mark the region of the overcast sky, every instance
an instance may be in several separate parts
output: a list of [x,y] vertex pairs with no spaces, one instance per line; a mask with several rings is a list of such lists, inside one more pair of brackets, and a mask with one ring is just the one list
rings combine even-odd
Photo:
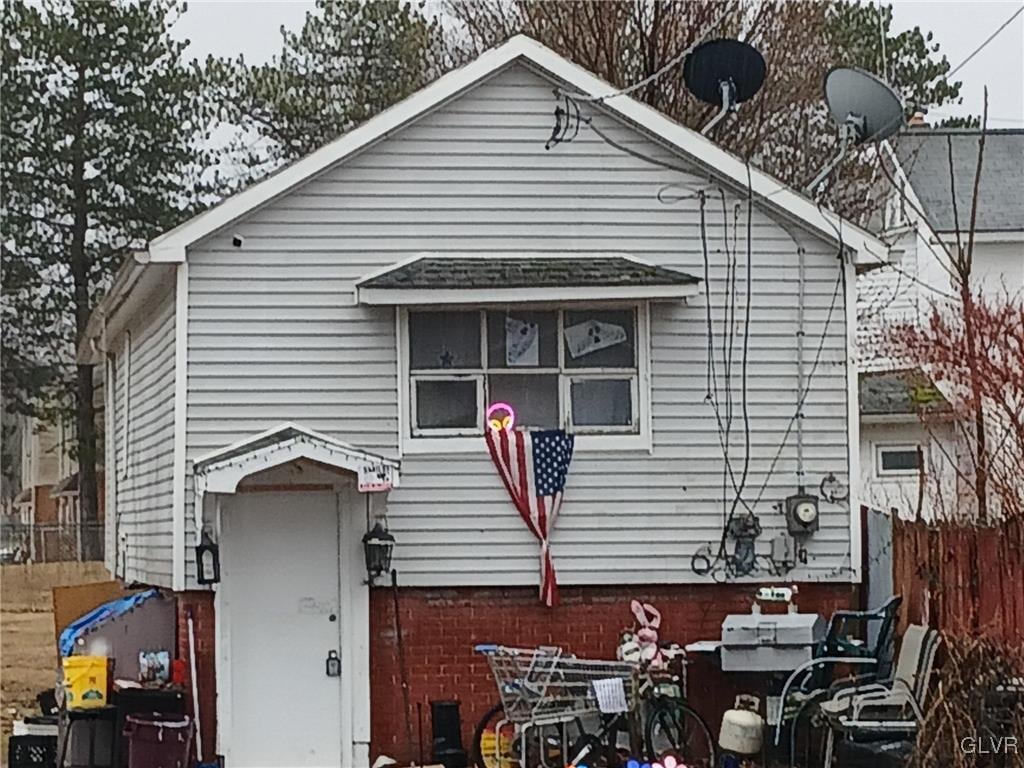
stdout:
[[[193,41],[188,53],[203,59],[209,54],[232,57],[242,53],[251,64],[266,61],[280,48],[280,27],[300,28],[306,12],[314,7],[312,2],[303,0],[189,0],[188,10],[175,29],[175,34]],[[990,128],[1024,127],[1024,16],[1023,12],[955,76],[963,82],[963,105],[947,105],[932,114],[936,117],[981,113],[984,86],[988,85]],[[1023,4],[1024,0],[897,0],[894,4],[893,33],[919,26],[925,31],[930,30],[954,67],[959,64]]]

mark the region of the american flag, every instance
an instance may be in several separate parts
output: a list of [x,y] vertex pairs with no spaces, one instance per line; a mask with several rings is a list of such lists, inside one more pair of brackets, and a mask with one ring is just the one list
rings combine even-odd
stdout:
[[541,559],[540,600],[550,607],[556,605],[558,600],[556,578],[550,551],[550,538],[561,503],[568,470],[573,455],[574,437],[561,430],[553,430],[526,432],[517,430],[487,429],[486,440],[492,460],[515,506],[529,529],[541,544]]

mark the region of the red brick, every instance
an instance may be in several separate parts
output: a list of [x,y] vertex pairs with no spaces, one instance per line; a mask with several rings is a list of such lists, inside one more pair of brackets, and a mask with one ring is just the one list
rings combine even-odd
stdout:
[[[536,588],[401,589],[400,608],[414,743],[430,744],[430,700],[456,699],[461,702],[464,747],[469,748],[472,731],[480,715],[497,700],[496,686],[485,659],[473,652],[473,646],[487,641],[526,647],[555,644],[586,658],[613,658],[620,631],[633,623],[628,601],[634,595],[654,604],[663,612],[661,638],[682,643],[717,637],[725,614],[750,610],[751,585],[651,586],[574,587],[562,589],[560,606],[550,610],[538,603]],[[403,763],[418,756],[407,754],[401,680],[394,623],[394,608],[390,589],[371,590],[371,757],[385,752]],[[178,592],[178,657],[188,661],[187,611],[191,609],[195,626],[205,761],[214,759],[216,726],[215,625],[212,592]],[[735,692],[751,685],[751,679],[726,679],[708,660],[696,660],[689,671],[690,697],[715,731]],[[856,606],[856,588],[849,585],[802,584],[799,599],[800,609],[829,615],[837,608]],[[417,733],[417,702],[422,704],[424,734]]]
[[203,760],[210,761],[214,759],[216,740],[216,697],[214,596],[212,592],[202,591],[177,592],[177,645],[178,657],[186,662],[186,674],[190,678],[187,682],[189,693],[186,698],[188,713],[194,716],[191,698],[187,617],[190,609],[192,614],[196,643],[196,661],[198,684],[198,693],[203,739]]
[[[749,610],[752,585],[568,587],[561,591],[561,605],[549,610],[538,602],[536,588],[402,589],[400,597],[402,632],[410,694],[413,742],[430,743],[429,700],[456,699],[461,702],[464,746],[468,749],[475,722],[497,699],[496,687],[485,660],[472,652],[473,645],[488,642],[527,647],[553,643],[584,657],[613,659],[620,630],[633,624],[628,602],[634,595],[655,605],[663,614],[661,638],[682,643],[718,637],[725,615]],[[407,754],[400,671],[394,625],[394,607],[390,590],[376,589],[371,591],[371,757],[385,752],[402,763],[418,756]],[[690,696],[715,731],[736,691],[751,687],[751,679],[729,679],[705,660],[691,665]],[[836,608],[856,606],[856,588],[849,585],[800,584],[800,609],[830,615]],[[416,734],[416,702],[423,702],[423,734]]]

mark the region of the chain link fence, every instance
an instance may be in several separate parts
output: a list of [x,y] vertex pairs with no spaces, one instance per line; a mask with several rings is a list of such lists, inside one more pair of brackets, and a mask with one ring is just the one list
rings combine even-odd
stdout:
[[[103,558],[103,523],[70,524],[64,523],[27,524],[7,519],[0,526],[0,562],[7,563],[78,561]],[[98,557],[89,555],[98,551]]]

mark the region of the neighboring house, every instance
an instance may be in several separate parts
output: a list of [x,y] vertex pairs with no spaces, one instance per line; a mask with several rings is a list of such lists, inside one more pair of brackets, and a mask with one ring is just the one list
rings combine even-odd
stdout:
[[[959,229],[961,243],[966,244],[970,226],[981,133],[977,129],[915,128],[899,136],[892,153],[899,190],[889,192],[882,238],[894,241],[894,264],[870,270],[858,279],[858,339],[861,374],[861,500],[875,509],[911,516],[919,510],[930,519],[938,502],[919,492],[918,478],[922,473],[936,476],[932,488],[948,501],[956,499],[956,473],[951,465],[959,452],[950,430],[932,418],[926,428],[919,417],[922,406],[933,410],[942,403],[942,386],[933,386],[922,372],[893,370],[893,364],[875,354],[881,337],[894,324],[925,320],[934,308],[950,298],[953,290],[945,247],[955,253]],[[1024,300],[1024,129],[987,131],[978,193],[973,252],[972,287],[992,300]]]
[[[196,621],[205,743],[237,765],[366,765],[380,752],[408,761],[402,682],[415,703],[458,697],[466,731],[497,695],[473,643],[562,644],[579,653],[609,657],[634,595],[653,600],[665,613],[664,631],[679,641],[716,638],[726,613],[748,610],[754,581],[798,582],[801,608],[825,613],[852,603],[859,578],[860,524],[843,489],[859,476],[857,380],[853,360],[855,267],[886,253],[882,242],[738,160],[710,141],[624,95],[588,104],[612,88],[529,38],[518,37],[429,86],[327,146],[158,238],[124,267],[90,324],[79,358],[104,365],[107,379],[108,565],[122,579],[173,589]],[[487,405],[500,399],[515,408],[519,425],[565,429],[578,435],[563,504],[550,544],[563,602],[550,610],[538,602],[539,546],[513,507],[487,452],[483,434]],[[802,487],[833,489],[819,501],[820,529],[802,538],[801,561],[724,584],[694,571],[691,558],[703,547],[716,552],[732,499],[710,389],[716,390],[737,480],[749,439],[749,476],[743,497],[761,521],[755,547],[763,563],[787,528],[778,504]],[[398,592],[368,586],[362,538],[379,521],[393,533]],[[557,87],[576,94],[582,109],[625,153],[586,127],[549,149]],[[198,583],[194,552],[201,535],[219,546],[220,582],[211,589]],[[328,651],[340,654],[341,677],[324,675]],[[397,654],[394,606],[400,603],[402,653]],[[709,386],[709,352],[715,357],[715,383]],[[754,213],[747,229],[747,178]],[[749,230],[750,296],[745,293]],[[518,331],[535,340],[515,345]]]
[[[5,530],[3,540],[4,550],[18,548],[18,559],[40,562],[79,559],[81,552],[81,518],[78,501],[78,468],[72,450],[76,434],[75,425],[60,417],[54,425],[28,415],[9,415],[7,421],[13,446],[6,451],[5,460],[10,463],[8,497],[3,500]],[[102,470],[100,466],[98,481],[100,486],[99,525],[103,525]]]

